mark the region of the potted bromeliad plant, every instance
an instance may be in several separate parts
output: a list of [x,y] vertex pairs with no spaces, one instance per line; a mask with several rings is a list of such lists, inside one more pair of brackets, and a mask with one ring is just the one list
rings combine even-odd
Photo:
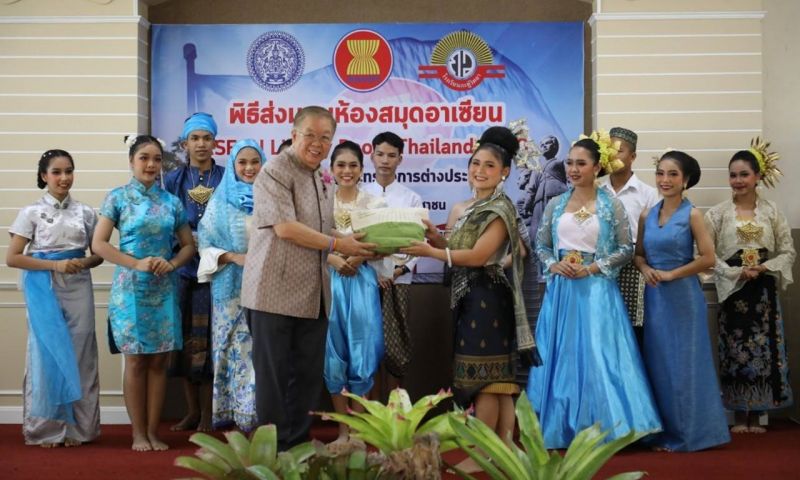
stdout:
[[378,478],[384,479],[441,479],[442,462],[440,454],[458,447],[450,424],[455,420],[450,420],[450,413],[441,414],[422,423],[427,413],[442,401],[452,396],[451,392],[441,391],[434,395],[425,396],[412,405],[409,395],[404,389],[398,388],[391,392],[386,405],[357,396],[347,392],[341,393],[364,407],[364,412],[351,411],[346,414],[330,413],[318,413],[322,418],[342,423],[349,427],[351,436],[372,446],[379,451],[378,459],[380,466]]
[[[453,412],[449,419],[458,446],[477,462],[488,476],[494,480],[590,480],[611,457],[623,448],[647,434],[633,432],[604,444],[608,432],[602,432],[598,423],[579,432],[571,443],[563,457],[556,451],[547,451],[538,419],[524,391],[517,401],[515,409],[519,427],[521,448],[512,441],[504,441],[491,429],[477,418],[461,413]],[[613,476],[610,480],[634,480],[643,477],[645,472],[629,472]],[[471,475],[455,470],[462,478],[475,479]]]

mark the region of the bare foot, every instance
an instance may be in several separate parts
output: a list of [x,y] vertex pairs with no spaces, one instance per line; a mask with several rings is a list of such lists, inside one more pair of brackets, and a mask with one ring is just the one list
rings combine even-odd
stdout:
[[749,433],[749,428],[747,425],[741,424],[737,424],[730,429],[731,433]]
[[82,445],[82,442],[79,440],[67,437],[68,438],[65,438],[64,446],[68,448],[73,447],[77,447]]
[[197,424],[196,430],[199,432],[210,432],[213,430],[210,419],[206,418],[201,418],[199,422]]
[[470,456],[456,465],[454,467],[462,472],[468,474],[475,473],[483,471],[479,464],[477,464]]
[[147,437],[143,435],[133,435],[132,450],[140,452],[148,451],[152,451],[153,447]]
[[43,443],[39,444],[41,448],[49,449],[58,447],[62,444],[58,443],[46,442],[47,443]]
[[188,413],[182,420],[170,427],[170,431],[185,431],[192,430],[198,427],[200,423],[200,417],[199,413]]
[[164,451],[169,449],[168,445],[159,439],[155,433],[151,434],[148,434],[148,438],[153,450],[156,451]]
[[750,426],[747,428],[747,432],[750,433],[759,434],[763,434],[767,432],[767,429],[763,427],[759,426]]

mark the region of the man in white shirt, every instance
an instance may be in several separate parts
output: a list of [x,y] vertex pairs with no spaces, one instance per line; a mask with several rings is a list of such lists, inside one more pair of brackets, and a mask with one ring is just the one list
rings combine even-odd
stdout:
[[[658,201],[659,197],[656,189],[640,180],[632,170],[632,165],[636,158],[636,148],[638,137],[634,131],[620,127],[614,127],[609,132],[612,141],[620,141],[618,157],[625,166],[601,180],[601,187],[614,197],[620,200],[624,207],[628,216],[631,227],[632,238],[636,241],[640,216],[643,211],[655,205]],[[622,269],[619,276],[620,288],[628,310],[629,315],[638,337],[641,338],[641,328],[643,320],[644,294],[644,280],[632,262]]]
[[[416,258],[410,259],[405,255],[393,255],[385,260],[391,264],[392,276],[379,278],[382,295],[383,324],[385,348],[384,366],[392,378],[386,379],[390,390],[399,385],[406,373],[411,356],[411,342],[408,321],[408,308],[409,286],[411,282]],[[384,198],[389,208],[422,207],[422,199],[415,191],[397,182],[396,171],[402,160],[404,144],[402,138],[391,132],[384,132],[377,135],[372,141],[373,150],[371,157],[375,170],[375,182],[363,186],[367,193]]]

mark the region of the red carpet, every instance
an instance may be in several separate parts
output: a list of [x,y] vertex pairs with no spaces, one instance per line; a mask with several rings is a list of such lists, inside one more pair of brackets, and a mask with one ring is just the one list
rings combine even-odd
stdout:
[[[0,479],[42,479],[73,480],[106,479],[120,480],[135,479],[172,479],[192,476],[192,472],[171,466],[175,456],[194,453],[194,446],[188,442],[188,433],[169,433],[164,425],[164,438],[172,447],[170,451],[137,453],[130,450],[130,426],[104,426],[101,439],[92,444],[70,449],[60,448],[50,450],[24,445],[19,425],[0,425]],[[649,473],[648,479],[785,479],[800,478],[800,426],[786,422],[772,424],[770,432],[764,435],[735,435],[732,443],[714,450],[688,454],[657,453],[635,448],[627,450],[616,457],[602,470],[598,478],[607,478],[622,471],[643,470]],[[314,430],[315,436],[324,442],[335,437],[335,427],[322,426]],[[446,461],[455,462],[463,458],[463,453],[457,452],[446,455]]]

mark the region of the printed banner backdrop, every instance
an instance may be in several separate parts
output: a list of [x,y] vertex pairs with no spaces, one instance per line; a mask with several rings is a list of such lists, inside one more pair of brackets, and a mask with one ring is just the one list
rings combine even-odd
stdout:
[[[238,139],[249,137],[261,141],[268,155],[276,154],[279,143],[289,137],[294,114],[301,106],[318,105],[329,107],[338,121],[335,142],[346,139],[360,143],[365,154],[365,181],[372,181],[374,173],[369,157],[372,137],[383,131],[394,131],[406,141],[403,161],[398,170],[399,181],[420,193],[434,223],[443,224],[453,203],[470,197],[466,168],[474,141],[486,127],[527,118],[532,140],[550,152],[533,173],[513,169],[505,188],[530,226],[536,190],[555,164],[555,182],[565,182],[561,165],[570,144],[583,130],[583,24],[571,23],[211,25],[153,25],[151,111],[153,134],[172,144],[172,150],[178,152],[178,139],[184,119],[196,110],[211,113],[219,125],[215,157],[223,165],[232,146]],[[418,270],[441,271],[441,266],[426,262]]]

